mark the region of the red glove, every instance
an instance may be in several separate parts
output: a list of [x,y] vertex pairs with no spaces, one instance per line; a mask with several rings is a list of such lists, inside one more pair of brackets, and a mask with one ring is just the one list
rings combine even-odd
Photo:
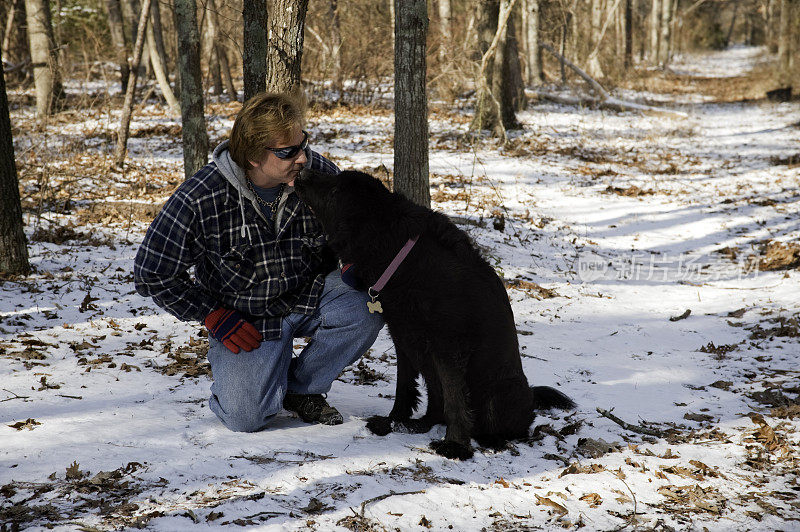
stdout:
[[243,319],[241,315],[236,311],[227,309],[221,307],[210,313],[205,319],[204,323],[212,337],[223,343],[225,347],[237,355],[242,348],[245,351],[250,351],[258,347],[262,339],[262,335],[258,332],[252,324]]

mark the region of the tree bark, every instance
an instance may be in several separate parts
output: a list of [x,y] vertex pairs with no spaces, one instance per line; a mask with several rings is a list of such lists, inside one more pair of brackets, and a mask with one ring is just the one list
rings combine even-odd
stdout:
[[517,127],[514,107],[513,91],[508,85],[514,83],[503,69],[511,51],[508,45],[509,23],[516,0],[486,0],[479,10],[479,14],[484,20],[479,21],[479,47],[483,48],[484,39],[487,34],[486,30],[489,26],[487,19],[495,21],[494,34],[488,47],[481,58],[481,65],[478,77],[478,87],[474,119],[469,127],[474,130],[488,130],[505,141],[507,129]]
[[[0,67],[0,274],[24,275],[30,272],[26,239],[23,228],[23,222],[13,144],[4,74]],[[2,51],[0,51],[0,65],[2,65]]]
[[166,73],[169,74],[170,70],[170,65],[164,41],[161,11],[159,4],[160,0],[152,3],[151,8],[150,21],[151,19],[156,50]]
[[426,39],[428,28],[427,4],[425,0],[395,0],[395,110],[394,153],[394,190],[403,194],[413,202],[430,208],[429,162],[428,145],[429,132],[427,114],[426,76]]
[[[30,54],[28,42],[26,16],[24,0],[13,0],[10,8],[7,14],[6,26],[3,38],[2,47],[2,56],[15,65],[22,65],[26,63],[30,63]],[[20,68],[12,75],[14,81],[20,82],[25,80],[28,75],[26,69]]]
[[665,67],[669,61],[670,41],[671,36],[672,4],[672,0],[661,0],[662,4],[662,11],[660,24],[661,26],[660,30],[658,62],[661,67]]
[[624,67],[627,71],[632,65],[633,49],[633,0],[625,0],[624,31]]
[[36,109],[37,117],[41,119],[53,113],[58,102],[63,96],[60,74],[51,22],[49,0],[25,0],[26,15],[29,43],[33,67],[36,96]]
[[590,48],[591,52],[587,60],[587,71],[590,76],[597,78],[602,78],[604,74],[599,61],[599,49],[601,37],[601,29],[603,21],[603,9],[602,0],[591,0],[590,37]]
[[342,40],[341,35],[341,28],[338,4],[338,0],[329,0],[330,40],[330,52],[331,78],[333,83],[333,87],[340,95],[343,87],[341,51]]
[[128,65],[129,45],[124,29],[122,10],[120,0],[106,0],[105,3],[109,28],[115,52],[116,60],[119,68],[122,93],[126,92],[130,66]]
[[219,22],[217,7],[214,0],[208,0],[209,22],[213,35],[215,45],[215,49],[223,81],[231,101],[237,100],[238,95],[232,79],[230,65],[228,59],[226,47],[222,43],[220,39]]
[[114,162],[118,167],[122,167],[127,153],[127,142],[129,135],[130,121],[133,109],[133,100],[139,73],[139,67],[142,58],[147,24],[151,2],[147,0],[142,6],[138,25],[138,29],[134,47],[133,58],[130,68],[129,79],[122,111],[122,115],[118,132],[117,144],[114,155]]
[[245,102],[253,96],[266,90],[266,81],[267,69],[266,62],[268,29],[267,25],[268,20],[266,0],[245,0],[243,4],[243,64],[244,98]]
[[451,0],[438,0],[438,9],[440,32],[439,60],[445,63],[448,59],[452,49],[452,25]]
[[195,0],[176,0],[175,4],[179,47],[178,54],[181,77],[181,111],[185,177],[189,178],[207,163],[208,158],[209,142],[204,114],[204,107],[202,77],[200,66],[200,41]]
[[652,0],[650,16],[650,34],[649,61],[653,64],[658,64],[659,58],[659,46],[661,10],[661,0]]
[[511,13],[506,25],[505,45],[503,49],[501,84],[499,88],[502,92],[501,107],[503,114],[503,124],[506,129],[518,129],[520,125],[516,118],[516,113],[525,109],[527,105],[527,99],[525,95],[525,86],[522,74],[522,68],[520,60],[519,46],[516,29],[518,16],[518,12],[515,8]]
[[395,0],[388,0],[391,29],[392,49],[396,51],[396,32],[397,30],[396,25],[396,21]]
[[[146,25],[146,41],[148,45],[149,57],[156,79],[169,108],[171,113],[177,116],[180,114],[180,105],[174,94],[170,85],[165,64],[162,56],[158,52],[157,40],[154,32],[155,19],[151,16],[152,23]],[[158,4],[158,0],[145,0],[151,2],[151,15],[154,13],[153,10]]]
[[291,92],[301,89],[301,66],[305,19],[308,4],[308,0],[267,0],[269,19],[269,45],[267,49],[267,77],[266,86],[268,92]]
[[788,87],[792,84],[794,64],[795,59],[793,57],[795,50],[793,50],[795,37],[792,26],[796,24],[797,8],[797,0],[780,0],[779,26],[778,39],[778,81],[782,87]]
[[[124,18],[130,21],[130,27],[131,37],[130,42],[135,43],[139,32],[141,8],[139,0],[123,0],[122,6]],[[137,76],[143,77],[149,74],[149,60],[146,60],[139,63],[137,67],[138,71]],[[149,59],[149,50],[145,39],[143,47],[142,57]]]
[[222,76],[217,52],[213,41],[210,48],[209,66],[211,82],[211,90],[212,94],[219,95],[223,94]]
[[528,68],[527,71],[527,84],[534,86],[541,84],[544,80],[541,51],[539,44],[539,25],[540,15],[539,0],[525,0],[523,7],[524,17],[524,30],[526,37],[526,55]]
[[777,0],[768,0],[766,4],[766,8],[764,13],[765,35],[766,44],[770,53],[777,53],[777,44],[776,33],[774,28],[775,12],[776,8],[775,7]]

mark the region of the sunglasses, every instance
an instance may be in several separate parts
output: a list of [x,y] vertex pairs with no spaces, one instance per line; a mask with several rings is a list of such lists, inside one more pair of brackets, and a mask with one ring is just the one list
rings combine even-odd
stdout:
[[274,153],[276,157],[283,160],[295,158],[301,150],[305,150],[309,143],[308,138],[308,134],[306,131],[302,131],[303,135],[303,139],[300,144],[296,145],[279,148],[271,148],[267,147],[266,149]]

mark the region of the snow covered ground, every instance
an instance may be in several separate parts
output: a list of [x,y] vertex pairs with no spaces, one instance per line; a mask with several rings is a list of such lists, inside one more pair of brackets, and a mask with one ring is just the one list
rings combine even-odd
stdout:
[[[202,326],[177,321],[134,292],[131,263],[154,209],[183,178],[174,125],[156,106],[137,110],[130,147],[132,167],[125,176],[108,172],[108,132],[116,126],[105,110],[87,110],[84,120],[52,125],[46,137],[23,134],[17,138],[33,276],[0,282],[0,521],[30,529],[87,530],[133,527],[172,530],[250,527],[263,529],[440,530],[622,529],[800,530],[800,483],[798,479],[800,363],[800,250],[793,251],[800,234],[800,109],[797,104],[749,103],[681,105],[691,116],[680,120],[535,103],[519,117],[526,128],[501,149],[489,141],[465,145],[468,116],[444,110],[431,115],[431,166],[434,207],[458,218],[508,284],[526,372],[532,384],[557,386],[580,404],[576,411],[542,413],[531,426],[531,438],[503,452],[482,451],[464,463],[445,459],[427,449],[429,440],[444,436],[443,426],[423,435],[374,436],[365,429],[365,417],[390,411],[394,389],[394,349],[385,330],[364,360],[341,375],[327,398],[346,416],[338,427],[311,426],[284,412],[267,431],[247,435],[226,430],[206,406],[210,384]],[[310,125],[314,146],[341,165],[383,175],[392,165],[390,112],[313,112]],[[760,61],[761,55],[737,49],[694,64],[692,75],[710,75]],[[224,138],[237,106],[215,103],[209,123],[212,139]],[[36,216],[39,191],[59,187]],[[17,110],[11,122],[21,124],[29,111]]]

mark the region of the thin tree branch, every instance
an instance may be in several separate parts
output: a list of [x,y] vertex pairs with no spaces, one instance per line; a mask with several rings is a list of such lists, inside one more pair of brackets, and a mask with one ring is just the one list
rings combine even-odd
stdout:
[[602,416],[608,418],[627,430],[638,433],[661,438],[666,434],[662,431],[631,424],[624,421],[614,415],[609,411],[597,407],[596,410]]

